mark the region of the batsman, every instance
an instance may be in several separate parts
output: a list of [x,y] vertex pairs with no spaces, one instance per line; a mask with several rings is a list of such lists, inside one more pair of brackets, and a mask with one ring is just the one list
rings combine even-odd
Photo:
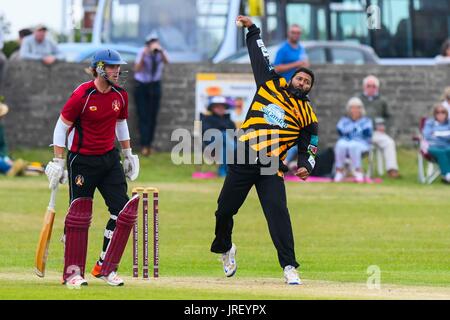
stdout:
[[[228,165],[228,172],[218,199],[218,207],[216,213],[215,237],[211,246],[211,252],[222,254],[223,270],[227,277],[233,276],[237,271],[236,252],[236,245],[232,243],[233,217],[241,207],[253,185],[255,185],[259,199],[265,215],[272,240],[276,248],[280,265],[283,269],[285,282],[292,285],[301,284],[297,269],[299,265],[295,257],[293,233],[287,204],[283,173],[287,168],[283,163],[287,150],[294,145],[298,145],[298,170],[295,174],[304,181],[314,168],[318,141],[318,121],[307,96],[314,83],[314,75],[311,70],[299,67],[288,82],[276,73],[268,58],[269,54],[260,36],[260,31],[249,17],[237,16],[236,24],[248,28],[246,40],[257,90],[243,124],[239,137],[238,150],[245,150],[246,157],[243,162]],[[274,172],[268,173],[266,166],[276,164]],[[269,158],[270,163],[261,160]]]
[[[98,189],[104,200],[110,214],[105,230],[102,252],[91,273],[95,277],[101,279],[111,286],[120,286],[124,283],[117,273],[118,267],[132,228],[137,219],[139,197],[128,198],[126,177],[132,181],[136,179],[139,173],[139,158],[132,154],[129,131],[127,126],[128,110],[128,93],[118,85],[121,65],[127,64],[116,50],[98,50],[93,57],[90,67],[95,80],[83,83],[76,88],[62,109],[54,130],[53,140],[54,158],[48,163],[46,170],[51,190],[68,179],[70,204],[64,223],[64,266],[62,282],[70,288],[87,285],[85,278],[85,269],[88,241],[88,231],[91,224],[94,192]],[[115,146],[116,136],[120,144],[124,160],[122,165],[119,151]],[[68,151],[66,160],[63,158],[66,147]]]

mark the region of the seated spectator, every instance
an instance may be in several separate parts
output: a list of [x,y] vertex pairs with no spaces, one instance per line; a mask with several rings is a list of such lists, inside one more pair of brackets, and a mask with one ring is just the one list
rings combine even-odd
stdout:
[[26,28],[24,29],[19,30],[19,36],[18,41],[19,47],[10,55],[9,60],[12,61],[16,61],[20,60],[20,48],[22,45],[23,39],[27,36],[31,35],[33,33],[30,29]]
[[202,122],[203,134],[209,129],[217,129],[221,131],[223,136],[223,147],[219,156],[222,162],[219,166],[218,171],[218,176],[224,177],[227,171],[226,166],[226,150],[234,147],[234,141],[229,138],[226,133],[226,129],[235,129],[235,123],[230,119],[230,115],[226,113],[230,106],[227,101],[225,97],[220,96],[216,96],[211,98],[210,102],[207,109],[211,113],[201,117]]
[[41,60],[44,64],[49,65],[53,64],[56,60],[62,58],[61,54],[56,44],[46,36],[47,34],[47,28],[43,25],[38,25],[32,35],[26,36],[23,40],[20,50],[20,58],[25,60]]
[[7,149],[2,122],[3,117],[8,113],[9,109],[4,103],[0,102],[0,173],[5,174],[8,176],[14,176],[22,174],[25,170],[27,166],[26,162],[21,159],[15,160],[17,161],[12,161],[8,155]]
[[426,120],[423,130],[423,134],[424,138],[427,143],[427,151],[437,162],[440,168],[441,174],[444,182],[450,183],[450,121],[448,116],[449,114],[446,108],[441,105],[443,104],[436,104],[433,109],[433,117]]
[[441,50],[439,55],[435,57],[435,60],[436,64],[450,64],[450,39],[447,39],[442,45]]
[[348,102],[346,106],[347,116],[342,117],[337,124],[337,129],[339,137],[335,147],[335,161],[336,173],[334,179],[335,182],[341,182],[345,177],[344,168],[346,159],[350,157],[352,173],[357,183],[362,183],[364,180],[362,169],[362,155],[370,150],[373,131],[372,121],[367,117],[365,115],[365,110],[363,102],[358,97],[353,97]]
[[450,86],[449,86],[447,87],[446,87],[443,94],[441,98],[442,104],[447,110],[450,115]]
[[375,124],[375,129],[372,141],[375,146],[380,149],[383,155],[385,166],[389,177],[394,178],[399,178],[399,171],[397,159],[396,146],[395,141],[390,137],[386,131],[390,125],[389,121],[390,119],[390,111],[386,100],[382,98],[379,92],[380,83],[378,78],[372,75],[370,75],[363,79],[363,92],[359,96],[367,111],[368,117],[374,120]]

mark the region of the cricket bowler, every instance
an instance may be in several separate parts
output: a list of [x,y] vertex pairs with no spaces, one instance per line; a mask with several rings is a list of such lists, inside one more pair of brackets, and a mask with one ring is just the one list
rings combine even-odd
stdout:
[[[128,93],[118,85],[121,65],[127,64],[116,50],[98,50],[93,57],[90,67],[95,80],[83,83],[76,88],[62,109],[54,130],[53,140],[54,158],[47,164],[46,171],[51,189],[68,179],[69,187],[70,206],[65,218],[64,233],[64,266],[62,282],[70,288],[88,285],[84,278],[88,240],[88,231],[91,222],[94,191],[99,190],[111,214],[105,230],[102,252],[91,273],[111,286],[120,286],[125,283],[116,273],[131,230],[137,219],[138,195],[130,200],[127,194],[127,186],[126,177],[133,181],[137,178],[139,171],[139,158],[132,154],[129,131],[127,126],[128,110]],[[122,167],[119,151],[115,147],[116,136],[120,143],[124,159]],[[63,159],[65,148],[67,148],[67,160]]]
[[[286,283],[292,285],[302,284],[297,269],[299,265],[295,257],[293,233],[287,204],[283,173],[287,168],[282,163],[286,155],[287,150],[296,144],[298,145],[298,169],[296,175],[305,181],[314,168],[318,142],[318,121],[307,95],[313,86],[314,76],[312,71],[303,67],[296,70],[289,82],[277,74],[268,59],[269,55],[260,35],[260,30],[247,16],[238,16],[235,23],[248,28],[246,40],[257,90],[245,120],[241,128],[244,132],[239,136],[238,147],[254,151],[256,157],[246,156],[244,163],[228,164],[228,172],[218,199],[218,205],[216,213],[215,237],[211,246],[211,252],[222,254],[223,269],[227,277],[233,276],[237,271],[236,245],[232,243],[233,217],[242,205],[253,185],[256,187],[257,193],[267,221],[271,238],[277,251],[279,263],[283,269]],[[268,155],[278,166],[278,171],[273,174],[264,174],[262,169],[266,165],[259,160]]]

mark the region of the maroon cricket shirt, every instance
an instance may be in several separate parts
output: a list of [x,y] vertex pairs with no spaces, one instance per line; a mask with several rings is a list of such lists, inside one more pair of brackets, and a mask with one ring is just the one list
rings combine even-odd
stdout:
[[128,93],[122,88],[114,85],[108,93],[101,93],[96,87],[93,80],[82,84],[74,90],[71,96],[62,109],[61,114],[64,118],[73,123],[72,127],[69,129],[68,142],[68,149],[72,152],[79,153],[85,155],[101,155],[113,149],[115,140],[115,130],[117,119],[128,119]]

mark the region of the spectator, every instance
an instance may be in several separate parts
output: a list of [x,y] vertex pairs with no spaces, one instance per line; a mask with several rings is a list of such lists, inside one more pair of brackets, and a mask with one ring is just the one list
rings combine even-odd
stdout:
[[16,61],[20,60],[20,48],[22,45],[23,39],[27,36],[31,35],[33,33],[30,29],[26,28],[24,29],[19,30],[19,40],[18,38],[19,47],[10,55],[9,60],[12,61]]
[[4,135],[4,131],[2,121],[3,117],[8,113],[9,109],[4,103],[0,102],[0,173],[6,174],[8,176],[15,176],[23,173],[27,166],[26,162],[21,159],[15,160],[17,161],[12,161],[8,155],[7,147]]
[[378,78],[372,75],[366,76],[363,81],[363,93],[361,93],[359,97],[365,106],[369,117],[374,120],[375,128],[372,141],[375,146],[381,150],[384,160],[386,169],[389,177],[394,178],[399,178],[399,170],[397,161],[396,146],[395,142],[386,132],[386,127],[389,127],[390,112],[386,100],[382,98],[379,92],[380,83]]
[[139,52],[136,58],[135,65],[135,72],[134,77],[136,82],[134,94],[139,122],[141,149],[142,155],[147,156],[151,154],[153,150],[151,147],[153,142],[157,116],[159,111],[162,92],[161,83],[163,73],[164,65],[168,63],[167,53],[162,48],[156,35],[151,34],[147,38],[144,46]]
[[282,46],[278,49],[274,63],[275,71],[285,78],[287,82],[290,80],[296,69],[300,67],[308,67],[309,65],[308,57],[306,53],[305,48],[301,45],[299,41],[301,36],[302,31],[299,25],[294,24],[289,27],[287,40],[281,45]]
[[440,53],[439,55],[435,57],[435,60],[436,64],[450,64],[450,39],[448,39],[442,44]]
[[[234,141],[229,138],[226,133],[226,129],[236,129],[234,122],[230,119],[230,115],[226,113],[230,106],[227,101],[225,97],[220,96],[216,96],[211,98],[210,102],[207,109],[211,113],[208,115],[203,115],[201,118],[202,122],[203,136],[207,130],[212,129],[216,129],[222,131],[223,143],[223,147],[221,153],[218,157],[222,162],[219,166],[218,171],[218,176],[222,177],[226,175],[227,170],[226,151],[234,147]],[[212,143],[213,141],[209,142]]]
[[365,110],[363,102],[357,97],[353,97],[348,101],[346,106],[347,116],[342,117],[337,124],[337,129],[339,137],[335,147],[335,162],[336,172],[334,180],[335,182],[339,182],[343,180],[345,176],[344,171],[345,161],[348,156],[351,162],[354,177],[357,183],[362,183],[364,180],[362,169],[362,155],[370,150],[371,144],[371,140],[373,131],[372,122],[369,118],[365,116]]
[[446,87],[443,94],[441,98],[442,104],[447,110],[450,115],[450,86],[449,86],[447,87]]
[[26,60],[41,60],[44,64],[49,65],[53,64],[57,59],[61,59],[62,56],[56,44],[51,40],[47,36],[47,27],[43,25],[38,25],[34,31],[32,35],[27,36],[23,39],[20,50],[20,58]]
[[450,121],[448,117],[449,114],[446,108],[441,105],[443,104],[436,104],[433,109],[433,117],[426,120],[423,131],[423,135],[427,144],[427,152],[435,159],[439,165],[443,181],[450,183]]

